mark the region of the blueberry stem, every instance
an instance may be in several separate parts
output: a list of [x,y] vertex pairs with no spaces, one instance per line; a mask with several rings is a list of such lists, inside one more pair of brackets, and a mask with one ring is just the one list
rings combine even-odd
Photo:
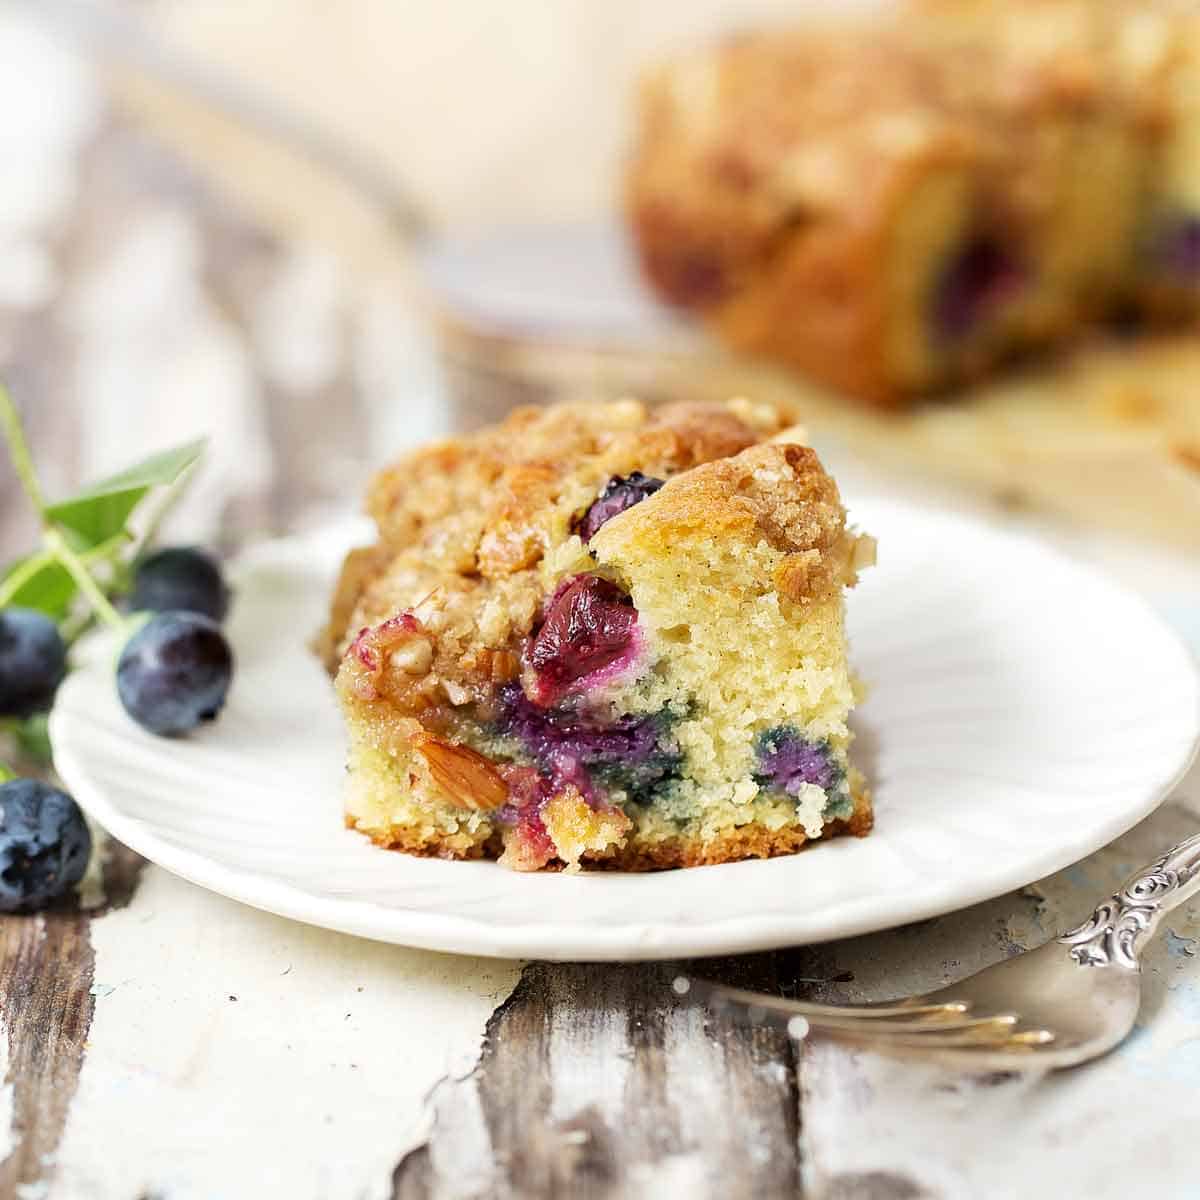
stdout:
[[8,389],[0,382],[0,428],[8,444],[9,453],[15,470],[22,487],[41,519],[45,522],[45,505],[41,488],[25,436],[19,413]]
[[38,573],[55,561],[54,555],[47,550],[28,558],[5,578],[0,586],[0,608],[8,606],[26,583]]
[[[58,560],[57,555],[47,549],[27,558],[0,583],[0,608],[8,606],[28,581],[45,568]],[[125,530],[81,554],[81,561],[87,566],[112,560],[131,540]]]
[[189,484],[195,469],[194,464],[182,472],[172,483],[167,486],[145,522],[133,560],[135,561],[157,540],[158,534],[164,522],[180,501]]
[[70,574],[96,615],[109,626],[120,631],[125,631],[126,623],[104,594],[82,558],[73,550],[59,528],[51,525],[46,528],[44,535],[46,547]]
[[126,535],[120,534],[82,557],[72,548],[60,529],[47,517],[43,495],[16,404],[7,388],[0,382],[0,429],[7,443],[13,465],[22,487],[42,522],[45,551],[29,561],[6,582],[0,596],[0,604],[9,602],[20,586],[51,561],[58,561],[71,576],[97,616],[113,628],[124,630],[125,623],[105,595],[88,568],[88,562],[105,559]]

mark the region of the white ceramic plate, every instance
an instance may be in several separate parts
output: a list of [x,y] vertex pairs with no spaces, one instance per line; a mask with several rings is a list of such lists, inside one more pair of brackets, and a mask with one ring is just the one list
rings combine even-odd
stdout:
[[328,681],[307,650],[341,553],[364,530],[346,527],[261,547],[241,563],[231,627],[239,665],[230,701],[219,722],[185,740],[157,740],[127,719],[114,694],[111,643],[97,639],[63,689],[51,720],[58,769],[81,804],[120,840],[174,873],[246,903],[304,921],[388,942],[484,955],[592,960],[647,959],[738,952],[847,936],[936,915],[1016,888],[1068,865],[1116,837],[1155,807],[1188,767],[1200,726],[1200,690],[1189,654],[1144,603],[1033,541],[953,516],[892,504],[854,511],[855,519],[880,537],[881,559],[850,598],[854,661],[872,689],[858,719],[858,759],[875,787],[877,826],[869,838],[824,842],[796,856],[644,875],[606,873],[516,875],[491,863],[424,860],[378,849],[342,826],[339,802],[344,744]]

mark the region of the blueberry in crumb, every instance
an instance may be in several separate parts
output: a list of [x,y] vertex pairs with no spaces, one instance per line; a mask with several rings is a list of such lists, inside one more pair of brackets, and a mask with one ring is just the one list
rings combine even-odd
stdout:
[[542,624],[527,644],[526,662],[532,669],[535,681],[533,699],[538,705],[554,704],[578,679],[615,662],[629,652],[634,642],[637,614],[630,597],[611,581],[592,575],[579,575],[563,584],[548,603]]
[[631,802],[648,806],[678,781],[684,759],[671,733],[672,716],[665,712],[603,721],[571,709],[544,709],[530,701],[517,684],[510,684],[500,690],[501,715],[497,728],[503,734],[516,738],[544,775],[557,782],[573,784],[590,800],[597,785],[608,791],[622,790]]
[[228,610],[230,594],[216,559],[206,551],[197,547],[173,547],[158,551],[141,561],[137,567],[130,603],[133,610],[154,612],[183,611],[200,613],[218,622],[223,620]]
[[216,717],[223,706],[232,679],[233,659],[231,648],[216,621],[195,612],[168,612],[155,615],[129,640],[122,652],[117,667],[117,688],[122,703],[129,715],[147,730],[165,736],[183,734]]
[[783,725],[764,730],[756,740],[757,767],[754,778],[760,785],[795,796],[800,794],[801,786],[812,784],[829,792],[841,782],[842,772],[833,759],[827,742],[821,741],[815,742],[805,739],[794,726]]
[[664,484],[663,480],[646,476],[636,470],[627,476],[613,476],[598,497],[578,521],[576,529],[584,543],[588,543],[605,523],[659,490]]
[[25,718],[49,708],[55,693],[66,672],[66,648],[55,624],[43,614],[29,609],[11,607],[0,611],[0,717]]
[[16,779],[0,786],[0,911],[8,913],[34,911],[43,908],[72,889],[83,877],[91,851],[91,835],[81,812],[73,799],[64,792],[36,780]]

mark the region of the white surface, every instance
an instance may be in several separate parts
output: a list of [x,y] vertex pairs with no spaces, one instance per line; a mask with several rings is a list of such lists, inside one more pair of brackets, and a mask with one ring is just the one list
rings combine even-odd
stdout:
[[883,558],[852,597],[850,615],[855,661],[872,692],[860,715],[858,758],[875,788],[878,827],[868,839],[839,839],[794,857],[657,874],[516,875],[490,863],[431,862],[377,849],[341,827],[342,735],[329,685],[304,644],[321,619],[331,574],[349,538],[345,528],[314,539],[265,545],[243,564],[231,632],[239,660],[235,687],[222,720],[187,740],[165,742],[141,731],[122,713],[112,685],[112,646],[101,641],[62,691],[51,722],[58,769],[79,801],[120,840],[170,870],[236,899],[308,922],[402,944],[479,954],[566,959],[644,959],[734,952],[844,937],[950,911],[1048,875],[1107,843],[1153,809],[1190,763],[1200,722],[1200,691],[1189,654],[1143,602],[1036,542],[974,522],[896,503],[874,504],[851,514],[880,538]]
[[[393,1195],[391,1172],[408,1151],[427,1139],[433,1118],[430,1096],[443,1080],[461,1078],[477,1065],[485,1023],[517,981],[520,964],[442,955],[375,944],[254,912],[151,867],[140,881],[137,904],[94,923],[96,1016],[59,1152],[53,1195],[63,1200],[168,1195],[177,1200],[314,1196],[327,1200],[382,1200]],[[119,1150],[133,1135],[137,1148]]]

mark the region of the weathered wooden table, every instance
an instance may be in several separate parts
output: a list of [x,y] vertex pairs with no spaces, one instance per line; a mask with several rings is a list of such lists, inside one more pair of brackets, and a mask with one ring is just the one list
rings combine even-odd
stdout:
[[[545,965],[464,959],[371,944],[260,914],[186,884],[107,841],[77,903],[40,916],[0,918],[0,1195],[92,1198],[293,1197],[803,1196],[859,1200],[947,1197],[1200,1195],[1192,1154],[1200,1091],[1200,912],[1182,910],[1151,952],[1142,1018],[1130,1041],[1107,1060],[1056,1078],[963,1077],[728,1022],[677,1002],[667,986],[675,965]],[[50,490],[196,430],[213,434],[212,462],[177,517],[176,535],[216,540],[227,550],[252,537],[314,521],[358,493],[366,464],[439,427],[445,410],[419,331],[393,295],[352,287],[332,253],[264,231],[155,140],[106,106],[90,68],[7,11],[0,15],[0,61],[23,66],[0,77],[0,364],[22,402]],[[1125,873],[1198,824],[1200,788],[1194,775],[1158,813],[1106,851],[1038,885],[935,921],[845,942],[705,963],[705,971],[797,996],[869,998],[934,986],[1042,941],[1083,916]],[[1142,589],[1200,645],[1200,569],[1156,553],[1058,533],[1070,551],[1102,561]],[[10,474],[0,470],[0,553],[20,552],[31,529]],[[848,492],[870,484],[847,465]]]

